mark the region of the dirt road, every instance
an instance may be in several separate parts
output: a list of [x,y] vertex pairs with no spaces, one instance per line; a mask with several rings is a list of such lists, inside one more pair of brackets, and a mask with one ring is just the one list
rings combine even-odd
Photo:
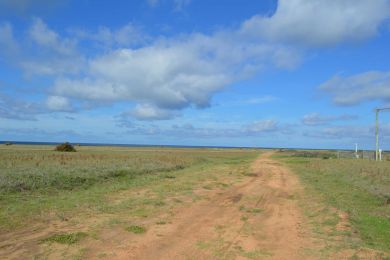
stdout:
[[[367,248],[355,248],[359,238],[348,221],[348,214],[309,199],[308,194],[304,192],[296,176],[280,163],[272,158],[272,152],[264,153],[253,163],[250,172],[243,163],[233,167],[227,166],[206,171],[208,178],[195,180],[190,178],[179,181],[169,178],[169,188],[174,189],[171,185],[188,185],[190,192],[163,194],[165,200],[160,208],[150,215],[145,214],[135,217],[130,214],[138,209],[126,203],[126,211],[114,212],[107,214],[92,214],[87,217],[68,220],[56,220],[33,224],[29,227],[0,234],[0,259],[7,259],[157,259],[328,259],[348,259],[357,257],[363,259],[387,259],[388,255],[382,252]],[[156,194],[152,187],[161,187],[157,185],[137,190],[126,190],[111,199],[112,203],[140,200],[139,209],[145,209],[144,204]],[[86,238],[76,243],[64,243],[42,242],[56,234],[74,234],[81,231],[86,233]],[[137,235],[127,228],[136,226],[145,227],[146,231]],[[310,224],[299,205],[303,204],[305,209],[316,215],[310,215]],[[333,222],[336,214],[340,217],[333,228],[326,223]],[[191,176],[199,176],[197,171],[190,171]]]
[[305,230],[304,219],[297,204],[296,198],[301,190],[297,177],[284,167],[270,158],[271,153],[266,153],[256,160],[252,167],[252,174],[241,183],[223,191],[210,194],[208,199],[195,203],[190,208],[179,208],[170,224],[153,227],[145,234],[138,237],[129,247],[115,250],[114,254],[109,256],[120,259],[257,259],[261,258],[276,259],[306,259],[311,258],[305,249],[313,247],[313,243],[309,233]]

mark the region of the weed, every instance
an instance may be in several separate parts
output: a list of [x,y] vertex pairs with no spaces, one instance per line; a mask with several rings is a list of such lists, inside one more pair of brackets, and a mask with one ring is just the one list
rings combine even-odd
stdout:
[[203,241],[198,241],[196,244],[196,246],[200,249],[204,249],[202,250],[206,249],[209,249],[211,247],[211,243]]
[[239,254],[244,257],[248,259],[258,259],[260,258],[271,257],[272,255],[273,254],[265,251],[256,250],[252,251],[246,251],[244,250],[240,247],[239,247],[235,249],[237,249],[239,250]]
[[257,208],[253,208],[251,209],[247,212],[254,213],[259,213],[263,212],[263,209]]
[[212,190],[213,188],[209,183],[208,185],[204,185],[203,188],[204,189],[208,190]]
[[122,223],[122,221],[116,218],[113,218],[109,220],[107,224],[110,226],[113,226],[118,225]]
[[129,232],[131,232],[135,234],[141,234],[146,232],[146,229],[144,227],[140,226],[129,226],[131,227],[127,227],[126,230]]
[[240,217],[241,221],[246,222],[248,219],[248,217],[244,215],[243,217],[242,215],[241,219]]
[[47,238],[43,239],[42,242],[54,242],[62,244],[67,244],[69,245],[74,244],[78,242],[82,239],[88,236],[88,234],[83,232],[79,232],[75,233],[71,233],[57,234]]
[[258,174],[254,173],[245,173],[247,172],[243,173],[243,175],[250,177],[258,177]]
[[[164,175],[161,177],[168,179],[175,179],[176,177],[177,176],[169,175]],[[183,166],[183,168],[184,168],[184,167]]]
[[254,214],[258,213],[263,212],[263,209],[257,208],[248,208],[243,205],[241,205],[239,209],[241,211],[243,211],[249,213],[254,213]]

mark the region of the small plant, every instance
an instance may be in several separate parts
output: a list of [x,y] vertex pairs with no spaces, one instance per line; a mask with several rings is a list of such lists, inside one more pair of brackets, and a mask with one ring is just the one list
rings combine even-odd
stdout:
[[244,215],[243,217],[242,215],[241,219],[240,217],[241,221],[246,222],[248,219],[248,217]]
[[243,205],[241,205],[239,209],[241,211],[243,211],[249,213],[254,213],[254,214],[263,212],[263,209],[257,208],[248,208]]
[[164,175],[161,177],[165,178],[170,179],[175,179],[176,177],[172,175]]
[[137,234],[141,234],[146,232],[146,229],[144,227],[138,226],[129,226],[131,227],[127,227],[126,230],[133,233]]
[[61,144],[57,146],[56,146],[55,150],[57,151],[66,152],[76,152],[76,150],[70,143],[66,142],[62,144]]
[[204,184],[203,189],[209,190],[212,190],[214,188],[209,184],[205,185]]
[[390,203],[390,194],[386,195],[384,197],[384,203],[385,205],[389,205]]
[[257,214],[255,213],[259,213],[263,212],[263,209],[257,208],[253,208],[248,211],[248,212],[253,213]]
[[82,232],[76,232],[78,233],[73,233],[57,234],[42,240],[42,242],[54,242],[62,244],[67,244],[69,245],[74,244],[78,242],[82,239],[88,236],[86,233]]
[[8,146],[13,145],[13,143],[11,142],[5,142],[5,145]]

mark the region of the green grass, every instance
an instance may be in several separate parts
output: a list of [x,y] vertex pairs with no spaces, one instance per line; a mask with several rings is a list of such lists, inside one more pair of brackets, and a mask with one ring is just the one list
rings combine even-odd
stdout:
[[[385,251],[390,253],[390,207],[388,200],[390,193],[390,161],[377,162],[365,160],[347,159],[331,159],[327,160],[315,158],[309,158],[295,157],[287,152],[279,153],[279,158],[285,157],[284,162],[292,168],[311,192],[311,194],[321,199],[325,204],[336,208],[348,214],[349,220],[361,239],[365,246]],[[330,226],[335,226],[337,221],[333,219],[327,219],[323,224]]]
[[130,226],[126,228],[127,231],[135,234],[141,234],[146,232],[146,228],[141,226]]
[[259,208],[250,208],[246,207],[243,205],[241,205],[239,209],[241,209],[239,210],[247,213],[251,213],[255,214],[263,212],[263,209]]
[[[42,240],[36,239],[34,249],[42,251],[28,252],[39,258],[56,258],[60,255],[64,258],[71,259],[75,257],[83,258],[86,241],[82,241],[87,231],[89,238],[99,241],[108,230],[119,230],[137,234],[141,234],[154,225],[161,225],[172,223],[175,213],[172,209],[179,203],[184,206],[191,205],[195,201],[207,198],[198,192],[209,192],[202,187],[207,185],[214,190],[222,190],[246,178],[253,160],[259,155],[260,151],[252,149],[186,149],[153,147],[149,148],[99,147],[77,147],[77,153],[61,153],[53,151],[53,146],[34,146],[20,145],[0,146],[0,233],[4,234],[16,241],[21,241],[20,234],[28,235],[32,232],[38,236],[47,234],[48,223],[56,223],[58,229],[65,228],[70,233],[56,235]],[[69,245],[65,247],[60,247],[42,244],[42,242],[54,242]],[[133,223],[143,223],[139,226],[134,226]],[[34,225],[34,232],[29,228]]]
[[42,242],[54,242],[62,244],[66,244],[69,245],[74,244],[78,242],[84,238],[88,236],[88,234],[83,232],[76,232],[78,233],[73,233],[57,234],[42,240]]
[[[123,214],[129,217],[146,218],[158,211],[168,207],[168,198],[182,194],[191,195],[192,191],[207,180],[215,180],[218,176],[222,176],[244,172],[250,163],[259,153],[255,150],[223,149],[181,149],[159,148],[89,147],[78,147],[76,153],[60,153],[53,151],[53,146],[37,146],[14,145],[0,147],[0,230],[5,231],[28,225],[31,221],[43,223],[50,220],[75,221],[80,215],[93,216],[100,214]],[[137,195],[136,190],[148,189],[151,196]],[[229,163],[234,160],[234,164]]]
[[60,190],[64,190],[85,189],[97,183],[103,183],[120,177],[134,178],[139,175],[157,172],[168,172],[183,169],[206,159],[185,154],[175,153],[167,154],[163,154],[155,152],[124,150],[126,151],[108,150],[86,150],[75,153],[60,153],[49,150],[43,150],[37,151],[17,149],[19,146],[13,146],[12,149],[0,149],[0,194],[30,191],[53,192]]
[[249,219],[247,215],[246,217],[245,215],[241,217],[240,220],[244,222],[245,222]]

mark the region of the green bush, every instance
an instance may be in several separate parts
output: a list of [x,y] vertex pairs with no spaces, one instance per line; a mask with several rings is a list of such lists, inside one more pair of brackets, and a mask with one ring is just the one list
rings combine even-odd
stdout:
[[57,151],[66,152],[76,152],[76,150],[70,143],[66,142],[62,144],[61,144],[57,146],[56,146],[55,150]]

